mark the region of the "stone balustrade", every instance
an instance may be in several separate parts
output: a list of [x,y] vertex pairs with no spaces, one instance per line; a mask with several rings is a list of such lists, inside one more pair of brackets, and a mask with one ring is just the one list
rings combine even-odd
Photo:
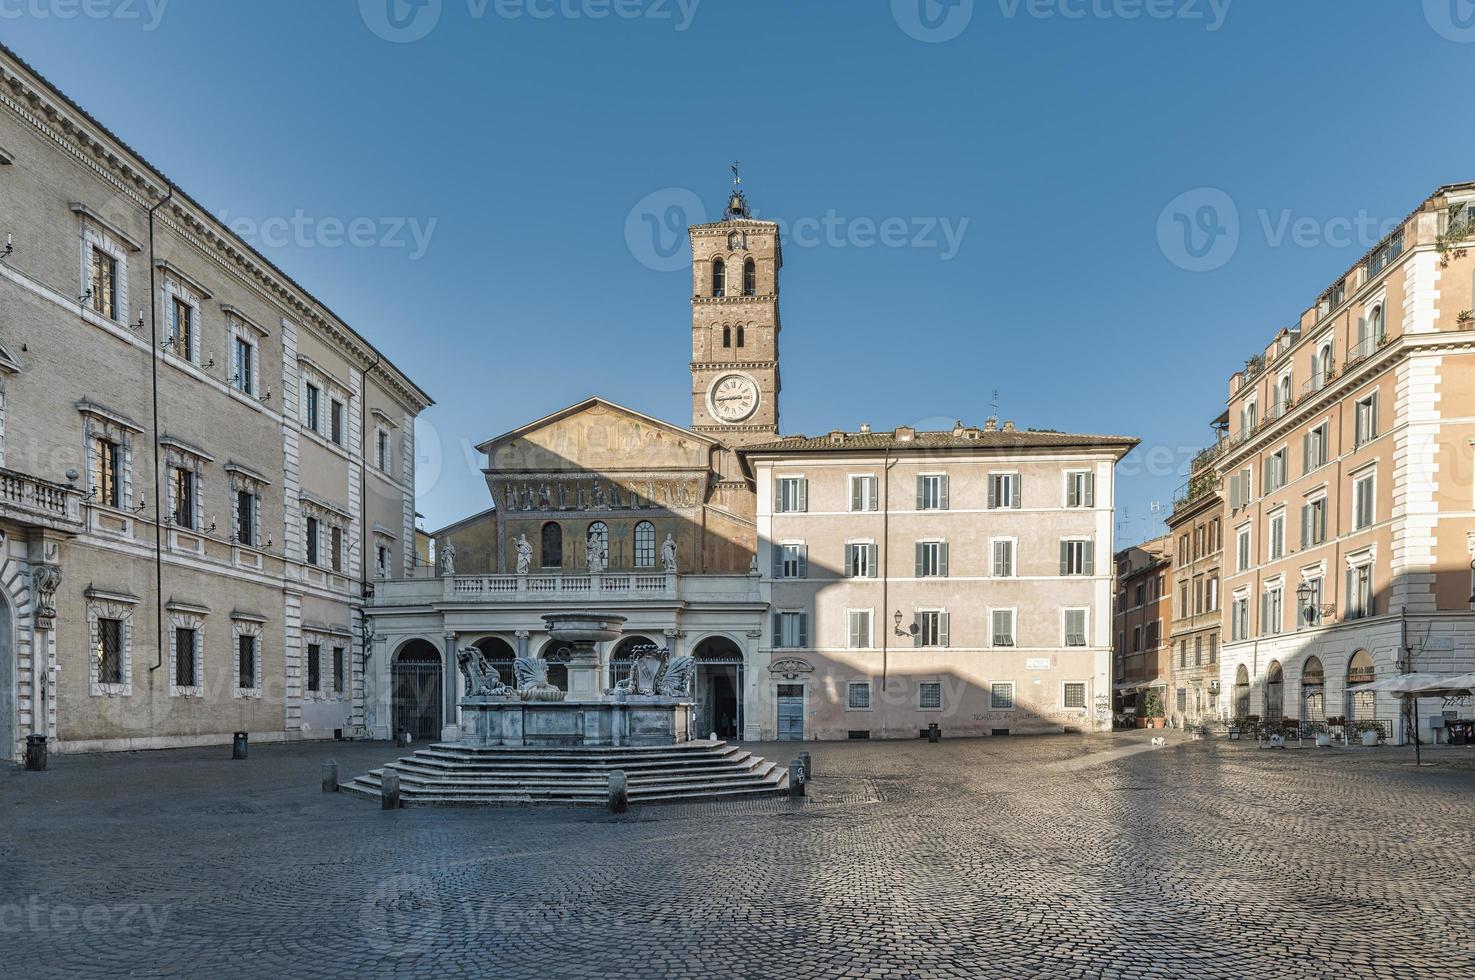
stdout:
[[377,581],[371,605],[394,605],[432,603],[501,603],[534,606],[568,604],[602,606],[621,601],[680,600],[716,602],[758,602],[757,578],[745,574],[699,575],[611,571],[600,574],[496,574],[443,576],[435,579],[413,578]]
[[0,516],[24,524],[39,524],[49,527],[72,529],[80,529],[82,524],[81,509],[82,492],[75,487],[59,484],[12,470],[0,468]]

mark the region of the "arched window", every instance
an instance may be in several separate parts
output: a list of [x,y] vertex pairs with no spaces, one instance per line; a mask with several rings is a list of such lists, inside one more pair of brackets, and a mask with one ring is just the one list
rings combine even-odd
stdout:
[[745,345],[745,327],[739,324],[736,329],[736,346],[742,349]]
[[1321,660],[1314,656],[1307,658],[1302,668],[1301,683],[1302,721],[1309,724],[1325,722],[1324,669]]
[[1251,688],[1248,670],[1246,665],[1242,664],[1237,667],[1234,697],[1234,703],[1235,719],[1241,719],[1247,717],[1250,713],[1250,698]]
[[712,267],[712,293],[714,297],[724,297],[726,290],[726,263],[720,258],[714,260]]
[[722,329],[722,346],[729,349],[732,345],[732,334],[731,327],[725,325]]
[[1315,362],[1315,387],[1320,388],[1333,378],[1334,372],[1334,361],[1333,344],[1329,341],[1319,349]]
[[1284,684],[1283,671],[1279,662],[1273,661],[1268,665],[1265,693],[1265,709],[1263,713],[1263,721],[1272,724],[1278,723],[1284,719]]
[[743,296],[756,296],[756,264],[753,259],[749,258],[744,262],[743,277]]
[[547,569],[561,568],[563,563],[563,536],[561,526],[555,522],[548,522],[543,525],[541,532],[541,567]]
[[1376,701],[1376,694],[1366,689],[1375,680],[1375,670],[1372,656],[1365,650],[1359,650],[1354,653],[1349,662],[1347,674],[1346,701],[1346,717],[1348,721],[1361,720],[1371,720],[1375,717]]
[[602,522],[593,522],[588,529],[586,540],[592,543],[597,541],[599,554],[602,563],[607,567],[609,558],[609,535],[607,525]]
[[656,533],[653,523],[643,520],[636,525],[634,533],[634,563],[636,568],[654,568],[656,564]]

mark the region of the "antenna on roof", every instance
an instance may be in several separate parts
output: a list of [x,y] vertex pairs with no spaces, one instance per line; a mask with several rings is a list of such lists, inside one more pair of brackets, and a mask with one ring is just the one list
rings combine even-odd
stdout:
[[999,407],[999,393],[997,389],[994,389],[992,393],[991,413],[994,417],[998,417]]

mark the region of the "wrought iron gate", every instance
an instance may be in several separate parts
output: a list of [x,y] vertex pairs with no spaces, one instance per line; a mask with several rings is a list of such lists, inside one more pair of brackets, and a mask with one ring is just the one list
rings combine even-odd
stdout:
[[440,738],[442,723],[442,666],[439,660],[399,658],[392,665],[392,707],[395,732],[407,731],[416,741],[433,741]]

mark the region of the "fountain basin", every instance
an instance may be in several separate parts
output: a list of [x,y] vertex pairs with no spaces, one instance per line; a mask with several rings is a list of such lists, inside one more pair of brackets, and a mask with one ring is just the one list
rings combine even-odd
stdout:
[[561,701],[546,702],[483,698],[461,700],[461,742],[474,746],[524,746],[543,747],[656,746],[680,744],[693,738],[694,704],[673,698],[632,696],[623,700],[571,697]]

